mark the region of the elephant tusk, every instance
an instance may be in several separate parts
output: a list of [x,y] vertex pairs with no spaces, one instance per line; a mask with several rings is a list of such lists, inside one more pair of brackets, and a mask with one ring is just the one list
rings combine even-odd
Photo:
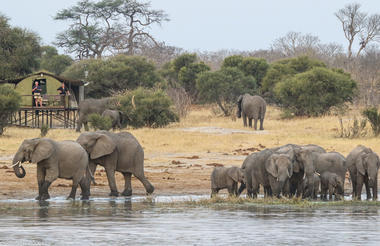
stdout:
[[279,179],[278,176],[276,180],[278,183]]
[[16,166],[20,164],[20,161],[17,162],[10,167],[14,168],[12,167]]
[[304,173],[303,180],[306,178],[306,173]]
[[319,177],[320,175],[320,173],[316,172],[314,173],[317,174]]

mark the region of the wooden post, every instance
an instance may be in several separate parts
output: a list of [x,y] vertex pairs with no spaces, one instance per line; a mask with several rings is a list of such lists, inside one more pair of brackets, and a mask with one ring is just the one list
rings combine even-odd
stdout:
[[24,111],[25,117],[24,121],[25,119],[25,126],[27,126],[27,110]]
[[52,118],[53,112],[51,109],[50,114],[50,128],[52,128]]
[[20,110],[18,111],[19,117],[19,126],[21,126],[21,111]]

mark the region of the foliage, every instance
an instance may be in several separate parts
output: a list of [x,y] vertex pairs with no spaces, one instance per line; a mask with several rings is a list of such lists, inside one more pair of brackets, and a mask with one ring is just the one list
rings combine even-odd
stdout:
[[59,75],[69,66],[73,63],[73,61],[71,57],[66,55],[59,55],[56,48],[51,46],[45,46],[41,47],[42,52],[41,53],[41,58],[40,69],[43,69],[53,73],[57,75]]
[[71,22],[69,29],[61,33],[57,37],[57,45],[66,49],[70,53],[74,53],[79,59],[88,58],[101,58],[105,52],[118,53],[124,52],[130,55],[134,54],[136,49],[144,43],[149,42],[157,43],[149,31],[152,25],[157,24],[159,25],[163,22],[169,20],[163,10],[157,10],[151,9],[151,4],[148,2],[144,3],[137,0],[103,0],[99,1],[83,0],[71,7],[60,11],[55,15],[55,20],[67,21]]
[[363,111],[363,115],[367,118],[371,125],[372,130],[375,136],[378,136],[380,133],[380,114],[377,109],[378,108],[373,107],[372,108],[368,108]]
[[[145,58],[134,56],[119,55],[105,60],[93,59],[85,60],[75,63],[66,69],[62,76],[70,78],[81,79],[90,82],[85,91],[87,97],[92,97],[97,98],[110,96],[114,91],[132,90],[138,87],[142,87],[151,88],[156,86],[161,80],[161,79],[154,65]],[[85,71],[88,70],[88,77],[85,79]]]
[[196,85],[196,80],[199,74],[206,71],[210,70],[209,66],[202,62],[198,62],[198,58],[197,58],[196,54],[188,54],[186,53],[176,58],[164,66],[161,72],[163,76],[167,81],[170,87],[176,88],[179,87],[183,87],[185,90],[193,100],[197,100],[198,92]]
[[265,59],[259,58],[249,57],[245,57],[238,55],[233,55],[235,56],[226,57],[222,65],[222,68],[233,67],[235,67],[239,69],[247,76],[251,76],[256,80],[257,86],[261,86],[261,83],[263,78],[267,72],[269,65],[266,61]]
[[225,116],[231,115],[231,109],[230,105],[235,103],[239,95],[246,93],[254,93],[256,89],[256,83],[255,79],[251,76],[246,76],[242,71],[235,67],[227,67],[214,72],[204,72],[198,77],[196,86],[199,91],[202,102],[209,103],[216,103],[220,108],[223,112]]
[[131,91],[127,91],[118,97],[120,104],[119,109],[122,113],[128,117],[123,117],[123,125],[126,124],[136,128],[143,127],[153,127],[151,128],[163,127],[167,125],[172,122],[176,122],[180,119],[178,117],[174,112],[172,106],[172,102],[168,96],[161,90],[145,89],[140,87],[135,90]]
[[321,67],[316,67],[306,72],[297,74],[296,75],[276,84],[274,92],[280,103],[283,108],[287,108],[297,116],[316,116],[327,113],[331,107],[343,104],[352,101],[356,87],[356,82],[351,79],[350,75],[339,71],[335,71]]
[[44,137],[48,134],[49,128],[50,127],[46,124],[42,124],[40,131],[40,137]]
[[190,110],[191,102],[192,101],[190,97],[186,92],[184,88],[180,87],[179,88],[175,88],[169,87],[171,88],[167,88],[166,92],[167,94],[171,99],[175,107],[177,115],[182,118],[187,116]]
[[103,117],[97,113],[93,113],[88,116],[88,120],[91,126],[94,130],[105,130],[107,131],[111,129],[112,125],[112,120],[109,116]]
[[11,85],[6,84],[4,85],[0,85],[0,135],[2,135],[6,126],[8,125],[8,120],[12,113],[16,112],[19,108],[19,103],[21,99],[20,95],[16,92],[14,90]]
[[30,73],[39,66],[40,48],[40,37],[36,34],[27,30],[15,27],[15,29],[8,24],[8,19],[0,14],[0,79],[10,79],[22,76]]
[[354,116],[353,123],[349,122],[345,125],[344,126],[342,117],[339,117],[340,129],[339,137],[344,138],[356,138],[363,137],[367,135],[367,130],[366,128],[367,124],[367,120],[365,119],[360,119],[360,120],[355,117]]
[[285,59],[275,62],[272,64],[263,78],[262,82],[261,93],[266,95],[271,99],[277,102],[279,101],[276,99],[273,91],[277,83],[288,79],[300,73],[306,72],[316,67],[327,67],[324,63],[318,60],[311,59],[306,56],[301,56],[296,58]]

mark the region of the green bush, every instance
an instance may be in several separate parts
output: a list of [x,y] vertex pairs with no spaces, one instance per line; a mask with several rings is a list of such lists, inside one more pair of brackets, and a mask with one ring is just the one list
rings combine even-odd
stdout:
[[105,130],[107,131],[111,129],[112,125],[112,119],[109,117],[103,117],[100,115],[96,113],[95,113],[88,115],[88,120],[91,126],[94,130]]
[[123,117],[123,125],[126,124],[136,128],[143,127],[153,127],[151,128],[163,127],[167,125],[172,122],[176,122],[180,119],[178,117],[174,112],[174,108],[170,99],[162,90],[157,90],[141,88],[131,91],[127,91],[121,95],[118,96],[118,100],[120,101],[120,105],[118,109],[127,117]]
[[326,113],[334,106],[341,105],[347,102],[351,102],[356,88],[356,82],[351,79],[350,75],[339,71],[335,71],[321,67],[316,67],[306,72],[298,74],[284,81],[277,83],[274,90],[276,96],[279,100],[280,106],[288,110],[289,110],[297,116],[318,116]]
[[45,124],[42,124],[40,131],[40,135],[41,137],[45,137],[47,134],[49,130],[49,126]]
[[372,130],[375,136],[378,136],[380,133],[380,112],[379,114],[377,108],[373,107],[371,108],[367,108],[367,109],[363,111],[363,115],[367,118],[371,125]]
[[8,125],[9,119],[10,116],[19,109],[19,103],[21,99],[20,95],[16,92],[14,90],[12,86],[7,84],[3,85],[0,85],[0,135],[2,135],[6,126]]

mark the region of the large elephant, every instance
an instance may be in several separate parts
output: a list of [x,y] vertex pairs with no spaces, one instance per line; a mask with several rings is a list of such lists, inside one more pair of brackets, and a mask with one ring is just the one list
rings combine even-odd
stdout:
[[[264,189],[265,196],[270,196],[274,195],[279,197],[281,193],[286,194],[288,191],[287,186],[290,178],[292,174],[293,165],[288,155],[284,154],[277,154],[271,149],[265,149],[265,150],[251,154],[243,161],[242,167],[246,180],[247,195],[250,197],[256,198],[259,191],[259,186],[262,185]],[[245,186],[242,185],[239,190],[239,194],[244,190]]]
[[211,192],[212,190],[211,197],[212,197],[219,192],[219,190],[227,188],[228,190],[229,195],[233,195],[238,196],[238,183],[245,183],[245,179],[243,170],[241,168],[237,167],[232,167],[228,168],[224,167],[215,167],[211,174]]
[[133,175],[142,182],[148,194],[153,193],[154,189],[153,185],[147,180],[144,174],[144,152],[142,147],[134,136],[127,132],[113,133],[105,131],[98,131],[96,132],[87,132],[83,133],[78,137],[77,142],[82,145],[89,155],[90,159],[90,168],[93,174],[94,173],[98,164],[104,167],[106,172],[111,192],[109,196],[118,196],[115,178],[115,171],[121,172],[123,174],[125,181],[125,187],[122,193],[123,196],[132,196],[131,175]]
[[[303,165],[304,169],[304,175],[308,180],[308,191],[305,195],[306,197],[310,197],[314,190],[313,187],[313,178],[314,172],[321,175],[325,172],[330,172],[336,174],[344,180],[347,168],[346,167],[346,158],[339,153],[335,152],[322,153],[314,152],[308,149],[302,149],[296,152],[297,160]],[[340,191],[340,195],[344,196],[344,190]]]
[[67,199],[75,199],[76,191],[79,183],[82,191],[82,199],[89,199],[90,183],[91,179],[93,178],[88,166],[89,162],[87,153],[81,145],[74,141],[59,141],[59,142],[46,138],[37,138],[33,139],[27,139],[23,141],[13,159],[13,166],[16,177],[23,178],[26,173],[20,163],[27,162],[37,163],[37,175],[39,194],[36,198],[36,200],[45,200],[50,198],[48,190],[52,182],[58,178],[71,179],[73,180],[71,192]]
[[372,187],[373,200],[377,200],[377,181],[378,171],[380,164],[378,155],[371,150],[371,149],[361,145],[359,145],[351,151],[347,157],[347,167],[349,171],[353,188],[352,197],[360,200],[363,183],[365,184],[367,196],[367,199],[371,199],[371,189]]
[[78,111],[79,117],[78,116],[76,131],[79,133],[82,126],[82,124],[84,124],[85,130],[88,131],[88,115],[95,113],[102,115],[102,114],[105,110],[110,108],[114,99],[110,97],[106,97],[108,98],[95,99],[91,98],[87,99],[84,100],[79,103]]
[[122,112],[118,110],[115,110],[107,109],[102,113],[102,117],[109,117],[112,121],[112,126],[113,130],[115,130],[117,126],[120,130],[121,128],[122,116]]
[[244,95],[239,96],[237,104],[238,105],[237,116],[239,118],[243,117],[243,121],[245,128],[247,125],[247,117],[249,121],[249,127],[252,127],[252,118],[254,121],[254,129],[257,130],[257,121],[260,120],[260,130],[264,130],[263,125],[265,115],[266,111],[266,103],[264,99],[262,97],[258,96],[252,96],[248,94],[244,94]]

